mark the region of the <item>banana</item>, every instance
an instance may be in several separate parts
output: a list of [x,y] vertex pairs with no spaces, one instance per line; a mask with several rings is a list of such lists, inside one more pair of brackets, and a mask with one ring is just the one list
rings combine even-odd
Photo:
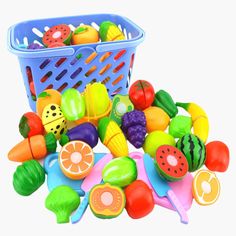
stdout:
[[193,125],[194,133],[197,136],[205,143],[206,143],[209,133],[209,122],[208,117],[205,111],[198,105],[194,103],[176,103],[177,106],[181,107],[187,111],[191,116]]

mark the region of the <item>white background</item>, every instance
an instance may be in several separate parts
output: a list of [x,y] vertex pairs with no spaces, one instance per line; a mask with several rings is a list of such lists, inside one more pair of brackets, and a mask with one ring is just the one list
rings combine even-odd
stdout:
[[[235,182],[236,178],[235,143],[235,113],[236,43],[235,27],[236,23],[236,8],[235,1],[224,0],[220,1],[201,0],[195,1],[185,0],[153,1],[121,0],[117,1],[105,0],[84,1],[76,0],[56,1],[50,0],[30,1],[22,0],[20,1],[4,1],[0,8],[0,64],[1,89],[0,93],[1,113],[1,137],[0,148],[1,152],[0,165],[0,235],[103,235],[180,235],[223,235],[227,230],[232,236],[235,231]],[[57,225],[53,214],[44,208],[44,200],[48,192],[46,184],[30,197],[21,197],[14,192],[12,185],[12,175],[16,167],[16,163],[10,163],[7,158],[7,152],[15,144],[21,140],[18,130],[18,122],[21,115],[29,109],[17,58],[6,50],[6,36],[7,28],[11,25],[24,20],[39,18],[85,14],[102,12],[114,13],[126,16],[134,21],[146,31],[146,38],[144,43],[138,48],[134,67],[133,80],[138,79],[150,80],[157,90],[163,88],[170,92],[177,101],[193,101],[203,106],[208,113],[211,124],[210,140],[218,139],[224,141],[229,145],[231,152],[231,161],[229,170],[223,174],[218,174],[222,186],[220,199],[215,205],[208,207],[202,207],[194,203],[189,213],[190,222],[188,226],[182,225],[176,213],[167,210],[156,206],[153,212],[146,218],[135,221],[129,218],[125,212],[119,217],[113,220],[100,220],[94,217],[88,209],[82,221],[76,225]],[[104,151],[104,147],[100,146],[95,151]]]

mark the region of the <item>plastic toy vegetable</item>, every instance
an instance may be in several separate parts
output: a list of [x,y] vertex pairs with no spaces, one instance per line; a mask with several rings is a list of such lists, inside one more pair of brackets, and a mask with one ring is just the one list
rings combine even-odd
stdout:
[[18,166],[13,176],[13,184],[15,191],[19,194],[23,196],[27,196],[32,194],[34,192],[44,183],[45,179],[45,172],[42,166],[35,160],[31,160],[23,163],[22,165]]
[[176,145],[177,148],[184,154],[187,159],[189,166],[189,172],[193,172],[199,169],[204,165],[206,157],[206,149],[204,143],[196,136],[192,134],[188,134],[179,139]]
[[83,94],[85,103],[86,110],[85,117],[82,119],[78,120],[78,123],[86,122],[87,121],[91,122],[96,125],[97,125],[99,119],[104,118],[102,117],[108,116],[111,110],[112,104],[110,99],[105,85],[100,83],[94,83],[92,84],[88,84]]
[[154,88],[153,87],[148,81],[142,80],[137,80],[136,82],[132,84],[129,90],[129,96],[136,110],[143,110],[149,107],[153,103],[155,96]]
[[147,132],[150,133],[157,130],[164,131],[165,131],[169,124],[170,120],[170,118],[166,112],[160,108],[152,106],[144,110],[145,118],[146,116],[146,124]]
[[167,145],[163,145],[158,148],[156,153],[156,157],[154,160],[155,165],[158,172],[162,177],[168,181],[176,181],[180,180],[184,178],[188,172],[188,163],[186,158],[181,151],[180,151],[175,147]]
[[123,33],[118,27],[117,25],[110,21],[105,21],[100,24],[99,33],[102,42],[112,41],[125,40],[125,37]]
[[169,127],[169,134],[176,138],[180,138],[187,134],[189,134],[191,133],[192,123],[192,119],[190,117],[186,116],[179,115],[179,116],[174,117],[171,121]]
[[57,218],[57,223],[67,223],[69,222],[69,218],[72,212],[77,209],[80,204],[80,198],[78,194],[71,188],[67,186],[62,185],[52,190],[47,197],[45,201],[45,207],[49,210],[55,213],[55,214]]
[[220,184],[218,179],[214,173],[210,171],[204,170],[200,170],[195,176],[193,182],[192,188],[193,190],[193,194],[194,198],[198,204],[205,206],[210,205],[216,202],[220,194]]
[[73,88],[69,88],[62,94],[61,103],[61,109],[63,113],[66,120],[70,121],[74,121],[82,118],[85,114],[85,105],[84,100],[81,95],[77,90]]
[[120,128],[117,124],[117,123],[107,117],[105,117],[99,120],[98,129],[98,133],[101,140],[104,145],[110,150],[114,157],[128,156],[128,147],[126,139]]
[[71,141],[62,147],[61,151],[59,155],[59,162],[61,169],[65,176],[66,176],[71,179],[82,179],[88,175],[91,171],[94,164],[94,154],[92,149],[87,143],[80,141]]
[[42,124],[42,122],[38,115],[32,112],[27,112],[21,117],[19,125],[19,130],[21,134],[24,138],[31,137],[35,135],[39,135],[39,134],[43,135],[44,133],[44,128]]
[[169,93],[163,90],[159,90],[155,95],[155,99],[153,105],[159,107],[165,111],[169,116],[171,118],[175,117],[177,115],[178,111],[178,109]]
[[99,41],[99,35],[98,31],[94,28],[88,25],[84,25],[77,27],[74,31],[71,39],[71,43],[74,45],[86,44],[91,43],[95,43]]
[[92,123],[86,122],[73,128],[68,131],[67,132],[66,134],[62,134],[60,141],[60,144],[63,146],[67,143],[71,141],[79,140],[84,142],[88,144],[93,148],[97,145],[98,141],[98,133],[96,128]]
[[67,126],[65,118],[60,107],[56,104],[49,104],[44,108],[42,116],[42,120],[45,130],[47,133],[52,132],[58,140],[59,138],[60,140],[61,135],[66,132],[67,128]]
[[37,135],[30,138],[25,139],[10,150],[8,154],[8,159],[12,161],[18,162],[22,162],[33,159],[40,159],[45,158],[48,153],[52,153],[56,151],[57,144],[55,136],[51,133],[46,134],[45,136],[41,135]]
[[52,27],[47,31],[44,34],[42,40],[43,44],[48,47],[49,46],[54,43],[62,43],[68,45],[70,44],[70,42],[72,34],[70,27],[64,24],[60,24]]
[[126,156],[127,157],[121,157],[114,159],[107,164],[104,168],[102,172],[103,181],[106,183],[120,187],[124,187],[128,185],[137,179],[137,171],[136,162],[132,159],[130,157]]
[[125,196],[123,191],[121,188],[107,184],[101,184],[94,186],[91,190],[89,196],[89,202],[90,208],[94,215],[99,218],[105,219],[109,219],[114,218],[120,215],[122,212],[125,206]]
[[61,95],[57,90],[51,89],[47,89],[38,95],[36,103],[36,107],[37,113],[39,116],[40,117],[42,117],[42,114],[45,107],[50,104],[56,104],[60,106],[61,104]]
[[133,111],[134,107],[131,101],[130,100],[128,95],[122,95],[118,94],[114,96],[112,103],[112,107],[110,117],[113,120],[120,126],[122,122],[122,118],[124,114],[128,112]]
[[125,189],[126,203],[126,207],[125,207],[129,216],[134,219],[138,219],[147,216],[154,208],[154,201],[152,193],[152,191],[145,182],[144,182],[140,180],[136,180]]
[[160,146],[165,145],[175,146],[175,139],[170,135],[162,131],[154,131],[147,135],[147,136],[145,139],[145,141],[143,147],[144,151],[152,157],[154,158],[156,155],[156,151]]
[[208,143],[206,146],[206,160],[205,164],[208,169],[212,171],[224,172],[228,169],[230,158],[229,148],[228,148],[226,144],[220,141],[215,141]]
[[194,134],[200,138],[205,144],[207,140],[209,132],[209,121],[206,113],[201,107],[194,103],[176,103],[176,105],[183,108],[187,111],[188,111],[191,116],[193,125]]
[[132,111],[127,113],[123,115],[122,120],[122,124],[121,128],[123,132],[131,144],[135,146],[137,148],[141,148],[143,145],[145,139],[146,133],[146,119],[144,113],[141,111],[134,110]]

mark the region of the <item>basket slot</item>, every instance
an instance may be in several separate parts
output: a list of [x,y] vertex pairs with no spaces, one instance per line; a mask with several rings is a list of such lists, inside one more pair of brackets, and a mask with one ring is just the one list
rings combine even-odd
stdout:
[[45,60],[41,63],[39,67],[40,69],[44,69],[51,61],[50,59],[47,59]]
[[74,25],[70,24],[68,26],[70,27],[71,31],[74,31],[76,27]]
[[68,83],[66,82],[62,84],[57,90],[60,92],[62,92],[68,85]]
[[55,80],[58,81],[60,81],[61,80],[64,75],[65,77],[65,73],[66,74],[68,70],[66,69],[64,69],[60,74],[56,76]]
[[122,87],[118,87],[111,95],[112,96],[114,96],[119,93],[122,89]]
[[63,64],[67,59],[68,58],[61,58],[55,63],[55,67],[57,67],[57,68]]
[[28,38],[26,37],[24,37],[23,40],[24,45],[28,46],[29,45],[28,40]]
[[109,70],[112,66],[112,64],[110,63],[106,65],[99,71],[100,76],[101,75],[102,75]]
[[97,67],[98,66],[93,65],[95,66],[93,66],[85,73],[85,77],[88,77],[96,71]]
[[96,22],[92,22],[91,25],[91,26],[97,30],[98,31],[99,31],[99,27],[100,28],[98,24]]
[[123,30],[123,31],[125,38],[126,40],[127,38],[127,32],[125,27]]
[[122,74],[118,76],[112,83],[113,87],[114,86],[120,82],[124,77],[124,75]]
[[130,60],[130,68],[133,68],[134,61],[135,57],[135,53],[133,53]]
[[132,39],[132,35],[129,31],[128,35],[128,39]]
[[43,44],[37,40],[34,40],[33,42],[38,44],[42,46],[43,46]]
[[51,84],[49,85],[45,88],[45,90],[48,89],[52,89],[53,87],[53,85]]
[[125,62],[121,62],[114,70],[113,68],[113,73],[117,73],[118,72],[125,66]]
[[40,82],[44,83],[45,82],[49,79],[50,76],[51,78],[52,72],[50,71],[46,73],[40,80]]
[[70,77],[71,79],[75,79],[81,72],[82,71],[82,67],[80,67],[74,71],[71,75]]
[[93,79],[88,83],[92,84],[98,81],[97,80],[95,77],[94,79]]
[[111,78],[109,76],[107,77],[103,80],[102,81],[101,83],[105,85],[109,82]]
[[51,28],[47,26],[45,26],[44,29],[45,32],[49,30]]
[[124,56],[127,51],[125,49],[120,51],[115,55],[114,60],[118,60],[119,59],[123,56]]
[[92,62],[96,57],[98,54],[95,52],[92,53],[86,58],[85,63],[88,64]]
[[79,81],[74,85],[72,86],[74,89],[78,89],[82,84],[82,81],[81,80]]
[[105,61],[107,59],[112,55],[112,52],[107,52],[105,53],[101,56],[99,60],[101,63]]
[[41,31],[34,27],[33,29],[32,27],[32,32],[37,36],[41,38],[43,37],[43,33]]

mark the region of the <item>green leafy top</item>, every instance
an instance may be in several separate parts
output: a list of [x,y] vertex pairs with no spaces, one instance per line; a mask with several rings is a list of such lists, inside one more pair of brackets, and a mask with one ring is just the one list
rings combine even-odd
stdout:
[[74,32],[75,35],[86,32],[88,29],[88,27],[81,26],[77,28],[76,28]]
[[50,94],[44,91],[45,92],[40,93],[38,96],[38,98],[43,98],[52,96]]

